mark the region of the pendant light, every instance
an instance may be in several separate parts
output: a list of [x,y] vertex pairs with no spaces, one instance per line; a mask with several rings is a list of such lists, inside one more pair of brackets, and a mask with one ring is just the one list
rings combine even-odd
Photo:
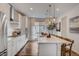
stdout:
[[55,22],[56,19],[55,14],[55,3],[53,6],[54,10],[54,14],[53,21]]
[[[52,11],[51,12],[51,7],[52,7],[50,3],[49,7],[49,20],[48,29],[51,30],[55,28],[55,22],[54,24],[55,20],[55,5],[54,8],[54,17],[52,19],[52,16],[50,14]],[[51,17],[50,18],[50,16],[51,16]]]
[[51,9],[51,5],[49,5],[48,13],[48,17],[49,25],[51,23],[50,16]]

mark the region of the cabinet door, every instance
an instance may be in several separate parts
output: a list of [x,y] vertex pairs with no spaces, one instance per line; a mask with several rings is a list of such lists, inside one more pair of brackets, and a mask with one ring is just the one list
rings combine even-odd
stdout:
[[22,38],[20,36],[18,39],[18,43],[19,51],[22,47],[22,43],[23,45]]
[[21,41],[20,39],[21,47],[22,48],[24,46],[25,42],[25,36],[23,35],[20,37]]
[[12,16],[11,17],[13,21],[11,21],[11,26],[15,28],[17,27],[20,28],[21,27],[20,22],[20,20],[23,20],[19,18],[21,18],[20,14],[21,15],[18,11],[13,8],[12,9]]
[[19,49],[20,44],[18,42],[20,41],[16,40],[18,41],[16,44],[17,48],[16,46],[17,51],[16,49],[17,52],[16,53],[18,52],[20,48]]
[[[13,48],[13,43],[11,39],[10,41],[8,41],[8,47],[7,45],[8,49],[7,48],[8,52],[8,56],[12,56],[13,54],[12,55],[13,51],[14,46]],[[8,38],[10,39],[12,38]]]
[[13,51],[12,55],[15,55],[17,52],[17,38],[15,38],[12,40],[13,42],[12,41],[13,45]]
[[14,21],[19,22],[19,14],[15,9],[14,12]]
[[41,56],[57,56],[58,54],[58,47],[56,43],[39,43],[38,48],[38,55]]

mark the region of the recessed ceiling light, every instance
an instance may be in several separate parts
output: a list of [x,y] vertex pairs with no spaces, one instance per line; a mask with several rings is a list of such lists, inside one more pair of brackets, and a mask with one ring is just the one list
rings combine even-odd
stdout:
[[30,8],[30,10],[33,10],[33,8]]
[[59,8],[56,8],[56,11],[59,11]]

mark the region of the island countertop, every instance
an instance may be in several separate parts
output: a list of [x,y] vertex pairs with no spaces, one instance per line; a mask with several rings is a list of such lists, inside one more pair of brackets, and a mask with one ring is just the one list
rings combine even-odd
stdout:
[[38,43],[67,43],[65,44],[71,43],[69,41],[62,39],[59,38],[52,35],[51,36],[50,38],[45,37],[47,36],[41,37],[38,38]]

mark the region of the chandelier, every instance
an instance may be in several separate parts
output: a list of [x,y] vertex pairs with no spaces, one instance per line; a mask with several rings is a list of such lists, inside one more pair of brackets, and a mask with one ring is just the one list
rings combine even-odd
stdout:
[[49,19],[48,24],[48,29],[51,30],[55,28],[56,26],[55,19],[56,21],[55,12],[55,5],[53,5],[53,10],[54,8],[53,13],[54,11],[54,16],[52,18],[51,14],[52,10],[51,11],[52,5],[49,5],[49,14],[48,21]]

